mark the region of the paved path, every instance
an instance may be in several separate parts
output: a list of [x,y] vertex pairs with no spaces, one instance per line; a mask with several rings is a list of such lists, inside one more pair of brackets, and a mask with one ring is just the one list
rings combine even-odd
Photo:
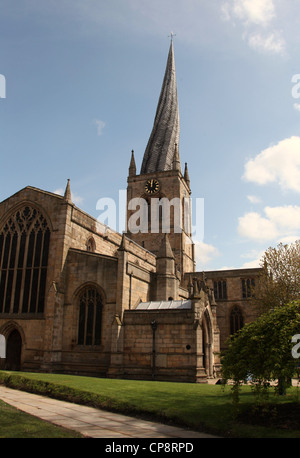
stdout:
[[77,431],[87,437],[100,438],[177,438],[185,439],[188,438],[211,438],[216,437],[211,435],[203,433],[198,433],[180,428],[143,420],[109,412],[94,408],[57,400],[42,396],[8,388],[4,386],[0,386],[0,399],[9,404],[23,411],[60,426]]

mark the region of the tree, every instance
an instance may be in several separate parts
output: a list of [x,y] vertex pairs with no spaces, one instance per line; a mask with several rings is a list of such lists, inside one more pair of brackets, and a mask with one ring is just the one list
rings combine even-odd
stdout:
[[235,388],[242,382],[246,382],[250,377],[255,384],[259,386],[267,386],[268,383],[275,380],[279,381],[278,386],[280,394],[283,394],[287,385],[296,372],[299,360],[292,351],[295,346],[295,341],[292,340],[294,336],[300,334],[300,301],[294,301],[284,306],[275,308],[260,316],[257,320],[244,326],[228,343],[228,347],[224,355],[222,355],[222,376],[225,382],[233,378]]
[[265,253],[262,259],[261,265],[262,269],[255,289],[255,296],[253,300],[260,312],[264,312],[275,307],[282,306],[294,300],[300,299],[300,240],[289,245],[280,243],[276,248],[270,247]]

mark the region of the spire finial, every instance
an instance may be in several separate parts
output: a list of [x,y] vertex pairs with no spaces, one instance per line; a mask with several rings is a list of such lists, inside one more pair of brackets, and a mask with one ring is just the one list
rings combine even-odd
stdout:
[[176,36],[176,34],[174,34],[171,30],[171,34],[167,37],[171,37],[171,43],[173,40],[173,36]]

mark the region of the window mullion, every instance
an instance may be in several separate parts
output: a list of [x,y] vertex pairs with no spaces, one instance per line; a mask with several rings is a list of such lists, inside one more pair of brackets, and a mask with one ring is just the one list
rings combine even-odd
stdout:
[[42,258],[44,243],[45,236],[45,232],[43,230],[42,235],[42,239],[40,248],[40,252],[39,265],[37,266],[38,270],[37,292],[36,299],[36,312],[38,312],[39,302],[39,298],[41,282],[41,278],[42,262]]
[[22,312],[23,308],[24,290],[26,273],[27,269],[26,268],[27,264],[28,252],[29,240],[30,236],[30,232],[28,231],[27,230],[26,237],[24,253],[22,271],[23,271],[22,278],[21,288],[20,295],[20,299],[19,312]]
[[10,238],[9,243],[8,254],[6,262],[6,266],[4,269],[6,273],[4,288],[3,304],[3,308],[2,309],[5,314],[6,310],[6,299],[8,280],[9,274],[9,270],[10,252],[12,243],[12,239],[10,231],[6,233],[4,250],[6,251],[7,249],[7,243],[8,235]]
[[[36,250],[37,240],[37,232],[34,230],[33,229],[34,235],[33,251],[32,256],[31,272],[30,281],[29,293],[28,302],[28,312],[30,312],[31,308],[32,290],[33,281],[34,277],[34,266]],[[33,226],[35,221],[35,219],[32,225]]]
[[3,238],[2,253],[0,257],[0,270],[2,270],[3,261],[5,248],[5,242],[6,238],[4,233],[3,230],[1,234]]
[[15,257],[13,269],[14,273],[12,285],[11,299],[10,308],[10,313],[13,313],[14,303],[16,288],[17,271],[18,259],[18,254],[20,249],[21,237],[19,233],[20,232],[16,232],[17,236],[17,244],[15,253]]
[[86,345],[87,333],[88,313],[88,302],[85,296],[85,308],[84,321],[85,319],[84,324],[84,340],[83,338],[84,345]]

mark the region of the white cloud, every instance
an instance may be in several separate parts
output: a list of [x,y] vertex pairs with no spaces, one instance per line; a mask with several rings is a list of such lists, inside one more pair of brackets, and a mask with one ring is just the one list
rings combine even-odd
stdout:
[[72,202],[77,205],[80,205],[83,201],[84,200],[83,197],[80,196],[71,192],[71,194]]
[[64,194],[64,190],[63,188],[59,188],[55,190],[54,189],[53,193],[56,194],[63,196]]
[[299,238],[300,228],[300,207],[298,206],[286,205],[288,206],[270,207],[265,207],[264,211],[265,217],[255,212],[250,212],[239,218],[238,223],[238,232],[240,236],[259,242],[264,242],[277,240],[278,241],[286,240],[293,241]]
[[294,103],[294,106],[293,104],[295,110],[300,111],[300,104],[296,103]]
[[286,44],[281,33],[274,24],[276,17],[275,5],[273,0],[227,0],[221,8],[221,11],[224,19],[232,22],[233,24],[240,23],[243,28],[243,38],[247,41],[250,48],[260,52],[276,54],[283,54],[285,50]]
[[251,261],[245,263],[240,267],[245,269],[252,268],[256,268],[260,267],[260,264],[261,258],[256,258],[258,259],[255,259]]
[[245,166],[245,172],[243,178],[247,181],[263,185],[277,182],[283,190],[290,190],[300,192],[300,137],[294,136],[281,141],[277,144],[270,147],[264,150],[253,159],[249,160]]
[[[295,241],[300,240],[300,235],[290,235],[291,236],[281,237],[278,241],[278,243],[288,244],[295,243]],[[300,234],[300,230],[299,233]]]
[[203,242],[195,241],[195,256],[196,264],[200,267],[198,268],[204,269],[207,264],[213,259],[218,256],[219,256],[219,252],[217,248],[214,246]]
[[269,23],[273,19],[275,15],[275,8],[272,0],[233,0],[231,3],[231,14],[237,18],[247,23],[260,24],[265,25]]
[[252,204],[256,204],[261,203],[261,201],[260,197],[253,195],[248,195],[247,198]]
[[279,234],[277,230],[276,225],[271,221],[263,217],[259,214],[255,212],[250,212],[239,218],[238,233],[243,237],[263,242],[272,239],[276,238]]
[[268,219],[272,221],[278,227],[280,231],[284,233],[286,231],[290,232],[294,232],[300,229],[300,207],[295,205],[286,205],[288,206],[274,207],[265,207],[265,213]]
[[101,120],[95,119],[94,122],[95,126],[96,124],[97,130],[97,135],[100,136],[102,135],[104,127],[106,126],[106,123],[105,122]]
[[261,261],[265,252],[265,250],[258,250],[254,249],[249,252],[241,256],[241,258],[244,258],[249,259],[248,261],[244,262],[241,266],[241,268],[255,268],[260,267]]
[[253,49],[258,51],[271,53],[280,54],[284,52],[285,48],[285,42],[279,32],[272,32],[265,35],[263,35],[260,33],[255,33],[249,36],[248,39],[249,46]]

